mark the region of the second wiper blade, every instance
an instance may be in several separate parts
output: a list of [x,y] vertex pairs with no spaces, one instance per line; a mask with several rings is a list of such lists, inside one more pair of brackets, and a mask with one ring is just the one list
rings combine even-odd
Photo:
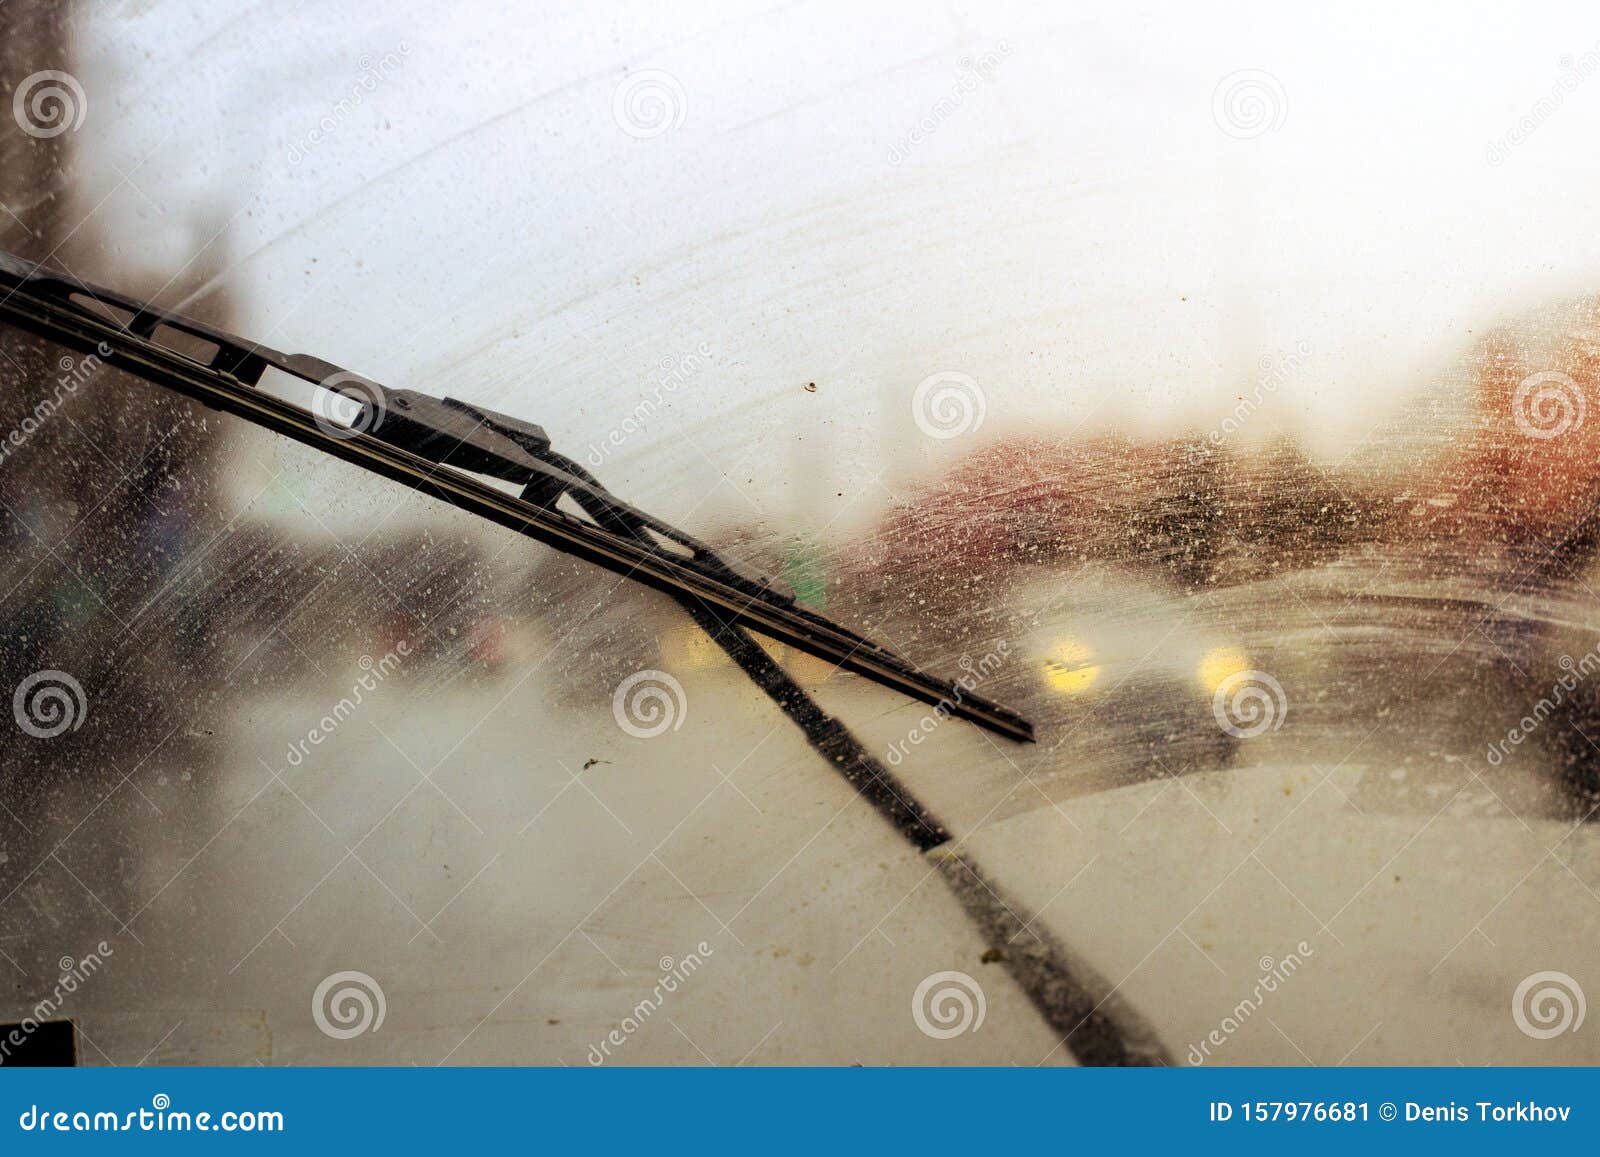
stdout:
[[[468,456],[455,463],[448,452],[434,453],[424,438],[386,438],[332,422],[326,417],[256,388],[267,367],[348,396],[424,399],[435,406],[468,406],[407,391],[391,391],[315,356],[287,354],[0,252],[0,317],[82,353],[94,352],[118,368],[398,482],[627,578],[678,596],[696,599],[736,622],[1010,738],[1031,742],[1034,728],[1022,715],[973,693],[966,685],[925,672],[894,652],[794,602],[779,586],[724,560],[704,544],[617,499],[587,475],[577,477],[540,457],[549,441],[537,426],[483,410],[471,413],[471,425],[531,452],[533,472],[574,497],[593,519],[600,508],[653,533],[661,541],[652,547],[636,534],[565,514],[550,502],[509,495],[468,471],[483,468]],[[487,462],[514,457],[489,445]],[[584,494],[601,505],[592,509]]]

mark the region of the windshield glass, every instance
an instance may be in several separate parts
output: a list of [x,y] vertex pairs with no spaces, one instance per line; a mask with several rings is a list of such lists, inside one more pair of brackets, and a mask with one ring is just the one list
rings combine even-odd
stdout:
[[[414,3],[343,15],[176,3],[75,11],[17,0],[0,7],[8,90],[0,247],[269,345],[532,422],[616,494],[793,589],[798,602],[1029,718],[1038,742],[1017,744],[769,639],[760,644],[877,771],[833,757],[670,598],[8,323],[0,325],[0,620],[13,715],[0,790],[0,947],[16,988],[1,1022],[36,1010],[67,973],[83,1063],[1441,1063],[1597,1063],[1591,1035],[1527,1033],[1523,981],[1553,972],[1569,994],[1600,924],[1600,599],[1596,598],[1600,329],[1585,222],[1592,113],[1569,104],[1524,148],[1516,117],[1562,75],[1553,61],[1483,86],[1475,48],[1420,72],[1410,50],[1436,31],[1391,11],[1383,44],[1357,25],[1295,28],[1241,72],[1231,31],[1172,13],[1134,33],[1084,15],[706,10],[695,18],[445,11]],[[261,387],[351,421],[354,406],[268,380]],[[939,827],[920,843],[892,820],[884,794]],[[1373,80],[1353,87],[1330,61],[1361,46]]]

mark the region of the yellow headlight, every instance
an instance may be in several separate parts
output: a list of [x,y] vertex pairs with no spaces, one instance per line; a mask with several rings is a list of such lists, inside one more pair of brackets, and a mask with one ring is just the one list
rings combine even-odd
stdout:
[[[715,668],[731,665],[725,651],[707,634],[697,626],[681,626],[669,630],[659,637],[662,661],[671,670],[695,670]],[[775,660],[781,663],[789,657],[790,647],[759,634],[753,634],[754,641]]]
[[662,634],[659,639],[661,656],[664,665],[673,670],[697,670],[718,666],[727,663],[725,652],[704,632],[697,627],[685,625],[673,628]]
[[1091,648],[1075,639],[1066,639],[1055,645],[1047,655],[1044,664],[1044,673],[1047,684],[1054,690],[1071,695],[1081,694],[1089,690],[1098,680],[1101,670],[1094,662],[1095,657]]
[[1219,686],[1231,677],[1252,668],[1249,658],[1242,650],[1234,647],[1222,646],[1210,650],[1199,660],[1196,675],[1208,694],[1214,694]]

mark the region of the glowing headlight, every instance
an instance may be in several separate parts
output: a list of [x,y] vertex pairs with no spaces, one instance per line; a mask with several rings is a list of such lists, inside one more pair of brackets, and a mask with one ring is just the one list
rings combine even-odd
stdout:
[[726,654],[704,631],[692,626],[681,626],[670,629],[659,637],[662,663],[670,669],[681,671],[707,669],[727,664]]
[[1047,655],[1044,662],[1044,673],[1047,684],[1054,690],[1071,695],[1081,694],[1089,690],[1099,678],[1101,668],[1095,664],[1093,651],[1087,645],[1071,638],[1059,642]]
[[[661,662],[674,671],[708,671],[717,667],[732,666],[728,654],[708,635],[698,627],[683,626],[673,628],[661,635]],[[755,644],[781,664],[790,658],[790,648],[763,635],[752,634]],[[822,671],[807,671],[812,680],[820,680],[832,671],[832,664],[822,664]],[[812,657],[794,650],[794,658],[807,659]]]
[[1208,694],[1214,694],[1219,686],[1233,676],[1251,669],[1249,657],[1240,649],[1221,645],[1206,652],[1199,662],[1196,673],[1198,679]]

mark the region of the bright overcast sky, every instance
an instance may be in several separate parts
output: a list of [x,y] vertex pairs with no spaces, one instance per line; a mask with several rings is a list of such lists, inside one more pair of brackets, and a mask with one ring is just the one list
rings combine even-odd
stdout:
[[[1600,256],[1591,203],[1600,182],[1600,27],[1592,5],[1454,6],[1448,15],[1396,5],[1237,5],[1230,16],[1105,4],[736,5],[562,10],[393,3],[379,21],[335,7],[156,2],[111,6],[85,23],[78,53],[91,108],[82,144],[93,175],[81,195],[125,242],[121,259],[172,268],[231,217],[229,280],[247,304],[243,330],[284,348],[311,351],[393,384],[445,390],[542,421],[566,448],[582,451],[648,395],[654,374],[706,343],[713,356],[608,466],[612,483],[644,498],[663,471],[701,481],[736,467],[758,494],[803,471],[831,487],[895,451],[915,383],[941,369],[967,373],[984,389],[987,433],[1043,427],[1171,432],[1212,426],[1268,359],[1308,347],[1272,402],[1272,422],[1335,454],[1433,378],[1492,319],[1592,287]],[[669,124],[634,123],[618,89],[632,82],[665,101]],[[744,459],[753,429],[781,448]]]

